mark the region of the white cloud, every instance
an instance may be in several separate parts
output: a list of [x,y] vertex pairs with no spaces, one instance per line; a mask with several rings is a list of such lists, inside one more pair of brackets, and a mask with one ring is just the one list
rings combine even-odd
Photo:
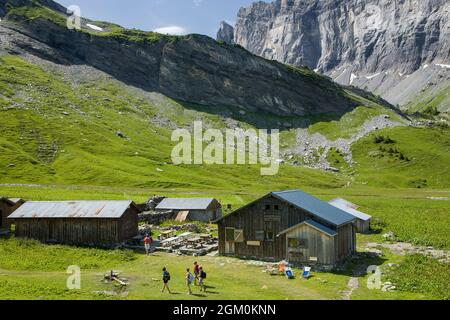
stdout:
[[154,29],[153,31],[159,33],[163,34],[178,35],[184,35],[188,33],[186,29],[180,26],[173,25],[171,26],[167,26]]
[[202,4],[203,0],[193,0],[194,5],[196,6],[200,6]]

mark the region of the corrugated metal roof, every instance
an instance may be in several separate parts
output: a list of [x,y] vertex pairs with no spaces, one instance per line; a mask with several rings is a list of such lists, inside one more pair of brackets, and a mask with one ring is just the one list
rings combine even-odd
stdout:
[[204,210],[208,208],[208,207],[214,199],[212,198],[166,198],[155,208],[162,210]]
[[8,217],[12,219],[33,218],[120,218],[133,203],[134,202],[128,200],[126,201],[50,201],[34,202],[32,201],[26,202]]
[[333,206],[345,211],[350,214],[361,220],[366,221],[370,220],[372,217],[360,211],[359,211],[355,209],[359,207],[350,202],[343,199],[338,198],[338,199],[331,200],[329,203]]
[[306,224],[322,232],[334,237],[335,236],[337,235],[337,232],[313,220],[309,219],[285,230],[280,233],[279,235],[284,234],[293,230],[298,227],[304,224]]
[[330,201],[328,202],[333,205],[335,204],[339,204],[339,207],[346,207],[354,209],[358,209],[359,207],[358,205],[351,202],[345,199],[341,198],[337,198]]
[[335,207],[330,204],[319,199],[302,191],[298,190],[289,190],[291,191],[274,192],[270,193],[274,196],[280,199],[288,202],[293,205],[297,207],[305,210],[319,218],[324,220],[334,225],[338,226],[355,220],[354,216],[341,209]]

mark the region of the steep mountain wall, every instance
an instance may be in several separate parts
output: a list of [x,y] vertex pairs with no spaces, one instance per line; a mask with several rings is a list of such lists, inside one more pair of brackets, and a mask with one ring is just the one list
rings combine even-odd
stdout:
[[[257,2],[238,11],[233,41],[260,56],[295,65],[305,65],[331,77],[342,84],[359,86],[387,96],[395,103],[406,103],[407,97],[396,98],[397,94],[413,85],[407,76],[419,71],[416,76],[423,85],[439,81],[440,77],[435,77],[437,72],[447,79],[450,66],[450,2],[445,0],[277,0],[271,3]],[[434,76],[420,71],[423,66],[438,66]]]

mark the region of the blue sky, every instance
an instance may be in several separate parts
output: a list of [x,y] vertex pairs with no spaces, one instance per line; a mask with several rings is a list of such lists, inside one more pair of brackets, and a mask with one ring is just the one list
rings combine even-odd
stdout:
[[73,5],[78,5],[81,9],[81,16],[91,19],[113,22],[128,28],[134,28],[149,31],[162,31],[165,33],[197,33],[204,34],[215,37],[220,21],[224,20],[229,22],[234,23],[239,8],[251,4],[255,0],[133,0],[129,1],[119,0],[55,0],[66,7]]

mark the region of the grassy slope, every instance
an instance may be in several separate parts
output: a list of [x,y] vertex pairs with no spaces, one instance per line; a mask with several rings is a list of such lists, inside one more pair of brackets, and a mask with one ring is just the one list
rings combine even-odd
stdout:
[[[129,295],[123,299],[191,299],[195,300],[214,299],[300,299],[341,299],[350,276],[344,272],[338,273],[317,273],[308,281],[299,279],[288,280],[284,277],[270,276],[262,272],[263,267],[249,264],[245,261],[231,258],[215,257],[198,257],[199,264],[203,265],[208,274],[206,283],[209,288],[207,294],[199,294],[198,290],[193,290],[198,295],[188,296],[184,283],[185,269],[193,263],[192,257],[178,256],[175,260],[173,255],[158,253],[148,257],[139,254],[112,252],[96,249],[83,249],[60,246],[46,246],[32,241],[0,240],[0,254],[7,259],[0,260],[0,299],[110,299],[111,297],[95,293],[94,291],[117,291],[113,286],[101,282],[104,272],[111,268],[123,271],[122,275],[130,280],[130,286],[126,289]],[[431,293],[421,294],[404,292],[382,293],[378,290],[366,290],[365,285],[366,277],[360,278],[361,288],[353,292],[355,299],[431,299],[440,297]],[[79,265],[81,269],[81,290],[66,290],[67,275],[65,271],[69,265]],[[167,266],[172,275],[171,288],[176,295],[161,294],[161,270],[162,266]],[[387,259],[377,263],[387,264]],[[301,271],[295,270],[297,275]],[[121,298],[116,296],[111,299]]]
[[405,108],[409,113],[418,112],[426,112],[435,109],[435,110],[448,112],[450,101],[450,80],[447,80],[446,85],[442,86],[440,90],[424,90],[417,95]]
[[309,127],[309,131],[311,134],[320,133],[330,140],[335,140],[341,138],[347,139],[358,133],[361,126],[369,119],[384,114],[391,116],[392,120],[396,121],[400,120],[400,117],[392,111],[378,105],[373,104],[366,107],[359,107],[345,114],[337,120],[329,121],[319,121],[313,124]]
[[[410,187],[425,187],[430,186],[447,188],[450,183],[450,137],[448,129],[428,128],[399,127],[383,130],[361,140],[352,146],[354,157],[357,163],[357,180],[372,186],[378,186],[382,185],[386,188],[399,186]],[[390,144],[375,143],[373,138],[377,135],[391,138],[395,142]],[[403,154],[405,161],[399,158]]]
[[[224,190],[262,189],[268,184],[280,189],[296,184],[324,187],[338,187],[344,183],[342,178],[301,168],[283,167],[278,177],[260,177],[258,167],[243,166],[170,166],[171,149],[175,144],[170,141],[170,131],[166,128],[152,125],[152,119],[158,113],[181,125],[188,125],[198,118],[213,126],[225,127],[221,117],[186,109],[169,99],[164,99],[156,105],[127,91],[112,83],[82,84],[75,87],[15,57],[3,57],[0,61],[0,85],[4,88],[2,116],[0,120],[0,127],[3,133],[0,139],[0,171],[3,183],[40,183],[94,185],[141,187],[196,189],[210,188]],[[124,139],[116,137],[116,130],[120,130],[128,137]]]

